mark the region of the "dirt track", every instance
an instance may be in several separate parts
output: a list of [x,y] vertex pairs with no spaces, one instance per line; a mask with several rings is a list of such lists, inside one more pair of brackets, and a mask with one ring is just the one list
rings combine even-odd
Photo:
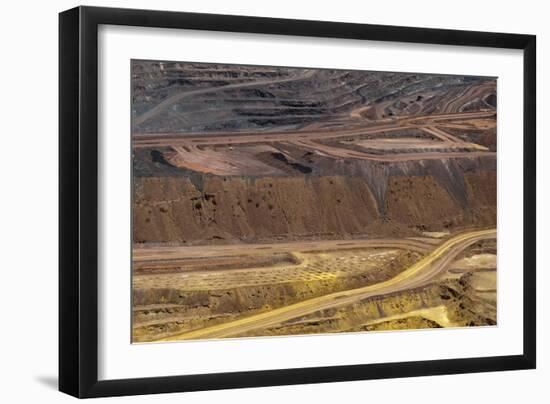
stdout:
[[431,243],[408,239],[370,239],[366,240],[327,240],[261,244],[238,244],[214,246],[168,247],[161,247],[133,248],[133,262],[137,263],[157,261],[166,261],[185,258],[206,258],[257,255],[290,252],[302,252],[367,248],[401,248],[421,252],[427,252],[431,247]]
[[496,237],[496,229],[489,229],[465,233],[454,237],[444,242],[421,260],[390,280],[361,288],[338,292],[311,299],[277,309],[229,322],[193,331],[172,335],[158,340],[161,341],[169,341],[186,339],[217,338],[236,336],[254,330],[271,326],[321,310],[348,305],[372,297],[413,289],[427,284],[448,268],[448,264],[463,250],[474,243],[484,239],[491,239]]
[[483,118],[494,117],[497,112],[491,110],[486,111],[451,113],[395,118],[383,123],[377,123],[373,125],[356,125],[346,128],[275,132],[268,132],[260,133],[256,132],[200,133],[156,133],[134,134],[133,148],[168,146],[174,144],[214,145],[219,144],[229,145],[234,144],[274,142],[287,141],[297,139],[330,139],[354,135],[360,135],[422,127],[435,126],[441,121],[454,120],[466,120],[476,118]]
[[141,124],[169,107],[182,99],[202,94],[213,93],[219,91],[223,91],[240,88],[254,87],[271,84],[277,84],[299,80],[303,80],[309,78],[315,71],[306,71],[305,74],[280,79],[259,81],[250,81],[232,84],[216,87],[212,87],[188,92],[178,93],[164,100],[154,107],[146,112],[134,118],[132,124],[135,126]]
[[[283,152],[276,147],[288,145],[306,153],[311,153],[335,159],[354,159],[387,162],[469,157],[480,157],[494,154],[485,147],[471,142],[466,142],[443,130],[439,125],[444,122],[464,122],[473,119],[494,118],[495,110],[486,111],[448,113],[420,116],[408,116],[375,122],[359,119],[353,119],[333,128],[323,128],[307,127],[298,131],[268,132],[194,133],[135,134],[133,140],[133,148],[145,148],[168,147],[173,151],[165,153],[165,159],[175,166],[202,172],[220,175],[242,175],[247,173],[268,174],[273,169],[253,156],[242,152],[243,147],[263,145],[274,147],[274,153]],[[358,141],[365,136],[375,137],[384,134],[407,131],[418,130],[424,133],[424,140],[429,141],[429,145],[411,142],[401,150],[393,150],[387,147],[377,148],[378,144],[374,141],[367,147],[361,147]],[[357,143],[354,149],[347,148],[340,143],[343,139]],[[361,116],[360,112],[352,111],[352,117]],[[371,148],[377,149],[375,154]]]

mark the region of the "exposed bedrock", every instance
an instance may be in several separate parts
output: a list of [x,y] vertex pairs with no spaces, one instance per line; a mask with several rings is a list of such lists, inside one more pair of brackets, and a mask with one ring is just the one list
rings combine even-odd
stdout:
[[272,327],[252,331],[238,336],[264,336],[321,333],[335,332],[374,331],[450,327],[479,326],[496,325],[496,302],[490,298],[478,297],[472,289],[472,274],[467,274],[458,279],[431,284],[425,287],[370,299],[346,307],[323,310],[303,317],[290,320]]
[[179,286],[176,281],[168,287],[133,287],[133,300],[134,308],[133,317],[134,337],[135,341],[148,340],[151,336],[162,337],[164,333],[170,334],[203,327],[284,306],[337,291],[355,288],[388,280],[419,259],[420,253],[408,251],[402,251],[375,270],[365,267],[359,272],[329,279],[296,279],[285,282],[253,284],[238,286],[228,284],[214,289],[206,282],[199,288],[191,289]]
[[[302,176],[309,173],[313,177],[335,176],[354,177],[362,177],[366,183],[375,200],[380,213],[384,215],[386,203],[388,182],[390,177],[408,176],[433,176],[442,187],[451,195],[452,199],[463,206],[467,206],[466,193],[466,184],[464,180],[464,173],[476,170],[489,171],[496,171],[496,155],[416,160],[408,160],[389,162],[355,159],[336,159],[318,154],[308,153],[304,154],[304,150],[288,144],[278,146],[283,153],[259,153],[257,158],[275,169],[273,176]],[[172,166],[166,161],[161,159],[162,154],[157,151],[158,155],[147,150],[136,152],[136,157],[134,161],[134,170],[138,177],[184,176],[190,178],[198,190],[203,191],[203,182],[209,176],[199,172]],[[259,175],[247,175],[246,178],[257,178]]]
[[[333,161],[331,169],[335,174],[347,176],[359,176],[364,178],[375,198],[381,214],[385,213],[388,197],[388,187],[390,183],[390,178],[397,177],[419,176],[426,177],[432,177],[439,187],[444,188],[454,202],[466,208],[468,203],[466,193],[465,173],[476,170],[487,171],[496,171],[496,159],[493,155],[483,157],[449,158],[394,162],[390,163],[376,162],[365,160],[356,160],[351,164],[345,160],[339,160]],[[327,163],[327,172],[329,167]]]
[[445,160],[412,161],[387,164],[358,162],[352,165],[332,165],[334,175],[311,175],[253,178],[206,175],[191,177],[135,177],[134,182],[134,242],[183,243],[187,245],[245,241],[292,240],[314,238],[348,238],[369,236],[414,235],[419,231],[453,229],[471,226],[492,226],[496,224],[496,161],[494,157]]
[[403,115],[492,107],[495,102],[490,96],[495,92],[497,82],[493,79],[463,76],[319,69],[289,68],[262,66],[246,66],[147,61],[133,60],[132,65],[132,109],[134,133],[161,132],[218,131],[269,130],[275,127],[297,128],[310,123],[329,120],[339,116],[347,116],[355,108],[362,105],[379,105],[368,112],[369,118],[374,119]]

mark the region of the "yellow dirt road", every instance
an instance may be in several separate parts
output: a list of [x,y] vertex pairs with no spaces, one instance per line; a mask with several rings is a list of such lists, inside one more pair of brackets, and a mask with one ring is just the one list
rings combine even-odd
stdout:
[[334,293],[297,303],[267,312],[254,315],[233,321],[174,335],[157,340],[160,341],[169,341],[189,339],[209,339],[229,337],[245,333],[257,329],[271,326],[321,310],[347,305],[372,297],[397,292],[422,286],[428,283],[446,269],[448,264],[462,251],[475,242],[496,237],[496,229],[487,229],[460,234],[445,241],[430,253],[413,265],[390,280],[365,287]]

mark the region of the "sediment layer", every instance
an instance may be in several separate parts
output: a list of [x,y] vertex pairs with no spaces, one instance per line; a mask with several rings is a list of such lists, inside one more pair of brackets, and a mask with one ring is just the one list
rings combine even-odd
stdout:
[[253,242],[275,240],[292,240],[312,238],[347,238],[363,235],[415,235],[418,230],[427,231],[451,230],[471,225],[490,226],[496,223],[496,170],[460,171],[461,166],[455,163],[435,175],[400,175],[368,177],[352,176],[306,176],[251,178],[206,176],[201,178],[200,187],[186,177],[143,177],[134,179],[134,243],[176,243],[189,244],[232,242]]

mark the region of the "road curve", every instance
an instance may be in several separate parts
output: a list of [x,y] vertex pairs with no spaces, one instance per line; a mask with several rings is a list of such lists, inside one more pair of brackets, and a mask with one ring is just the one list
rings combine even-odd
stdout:
[[448,264],[462,251],[472,244],[483,239],[496,238],[496,229],[487,229],[460,234],[445,241],[430,253],[413,265],[390,280],[360,288],[333,293],[269,311],[233,321],[170,336],[159,339],[156,341],[168,341],[196,339],[214,339],[235,336],[257,329],[272,326],[295,318],[304,316],[320,310],[347,305],[368,298],[401,291],[418,287],[425,285],[446,269]]
[[258,86],[295,81],[310,78],[314,74],[315,70],[306,70],[305,74],[276,79],[257,81],[248,81],[225,85],[216,87],[212,87],[179,93],[176,94],[169,97],[147,111],[138,116],[133,119],[132,126],[135,127],[143,123],[166,109],[175,103],[185,98],[220,91],[225,91],[234,89]]

